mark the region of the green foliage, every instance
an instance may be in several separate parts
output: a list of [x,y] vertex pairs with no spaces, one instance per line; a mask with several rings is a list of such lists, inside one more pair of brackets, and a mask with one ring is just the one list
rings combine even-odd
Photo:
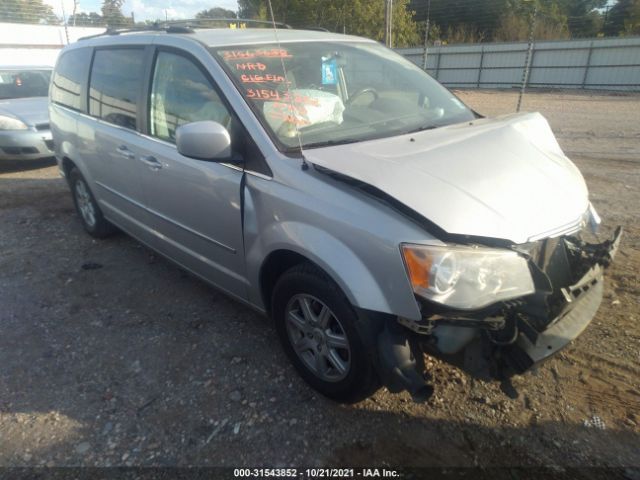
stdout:
[[[526,41],[529,39],[531,24],[531,20],[525,16],[510,13],[502,17],[500,25],[496,31],[493,40],[502,42],[515,41]],[[535,24],[533,34],[534,39],[541,40],[566,39],[570,36],[566,23],[559,19],[537,17]]]
[[635,0],[629,8],[627,17],[624,22],[624,28],[623,35],[640,35],[640,0]]
[[410,0],[409,9],[417,11],[414,20],[420,24],[425,22],[429,3],[431,30],[435,27],[439,30],[439,37],[434,39],[450,43],[459,42],[503,41],[524,40],[528,38],[532,22],[532,12],[536,11],[534,38],[538,39],[585,38],[607,35],[623,35],[638,34],[638,13],[640,0],[618,0],[605,17],[607,0],[430,0]]
[[215,18],[236,18],[236,14],[234,11],[219,7],[216,7],[201,11],[196,14],[196,18],[200,19]]
[[[430,13],[430,23],[438,26],[444,37],[440,39],[453,43],[459,41],[476,41],[491,40],[499,26],[501,17],[511,9],[510,0],[431,0]],[[411,9],[416,11],[416,20],[422,22],[426,21],[428,0],[412,0],[410,5]]]
[[[275,20],[298,28],[311,27],[318,27],[325,28],[331,31],[364,36],[382,41],[384,37],[384,16],[385,4],[384,0],[272,0]],[[420,43],[419,29],[413,18],[413,12],[407,8],[410,0],[394,0],[393,19],[393,45],[398,47],[416,45]],[[238,0],[239,17],[271,20],[270,14],[266,0]]]
[[606,35],[636,35],[640,34],[640,0],[620,0],[609,10],[607,17],[603,28]]
[[603,8],[606,4],[608,0],[556,0],[560,12],[567,17],[567,25],[572,37],[595,37],[602,27],[602,15],[597,9]]
[[105,22],[103,18],[98,13],[94,12],[87,13],[83,12],[70,16],[67,21],[68,25],[83,26],[87,26],[91,27],[96,26],[104,26]]
[[267,9],[266,2],[262,0],[238,0],[238,18],[255,19],[265,19],[267,15]]
[[103,4],[101,8],[102,16],[105,24],[111,27],[124,27],[133,25],[133,19],[124,16],[121,9],[124,2],[124,0],[103,0]]
[[59,24],[60,20],[53,12],[52,7],[41,0],[2,0],[0,3],[0,22],[16,23],[49,24]]

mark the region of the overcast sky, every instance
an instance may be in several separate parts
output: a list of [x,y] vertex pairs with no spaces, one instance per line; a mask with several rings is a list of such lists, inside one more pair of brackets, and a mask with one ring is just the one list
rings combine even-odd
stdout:
[[[123,13],[128,16],[134,11],[136,21],[163,19],[165,18],[165,9],[169,19],[194,18],[196,13],[202,10],[217,7],[221,7],[236,11],[237,9],[237,4],[236,0],[169,0],[125,0],[123,7]],[[62,17],[62,2],[64,2],[64,8],[67,16],[71,15],[73,8],[73,0],[43,0],[52,6],[57,16]],[[102,0],[79,0],[77,12],[100,12],[102,4]]]

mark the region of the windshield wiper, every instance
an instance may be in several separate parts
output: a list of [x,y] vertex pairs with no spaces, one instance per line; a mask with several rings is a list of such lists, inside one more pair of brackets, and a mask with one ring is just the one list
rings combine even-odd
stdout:
[[346,144],[359,142],[364,140],[360,138],[345,138],[347,139],[329,140],[316,142],[305,144],[303,144],[303,148],[309,148],[329,146],[333,146]]
[[401,135],[415,133],[423,131],[430,130],[437,128],[439,127],[435,125],[425,125],[427,126],[422,126],[417,128],[406,131],[401,133]]

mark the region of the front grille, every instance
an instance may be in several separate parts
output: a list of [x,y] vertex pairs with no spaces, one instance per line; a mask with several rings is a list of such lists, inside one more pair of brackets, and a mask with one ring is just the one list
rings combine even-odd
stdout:
[[48,123],[40,123],[42,124],[38,124],[34,127],[39,131],[48,130],[50,129],[50,124]]
[[[592,252],[599,245],[586,243],[581,237],[588,233],[583,230],[578,236],[565,236],[540,240],[531,247],[528,252],[536,265],[546,276],[551,284],[552,291],[548,294],[539,296],[537,307],[541,309],[540,314],[534,314],[532,310],[527,312],[530,322],[534,328],[539,331],[546,329],[548,323],[562,313],[565,309],[567,302],[564,290],[573,285],[581,279],[598,260]],[[546,314],[542,314],[542,310],[546,311]]]

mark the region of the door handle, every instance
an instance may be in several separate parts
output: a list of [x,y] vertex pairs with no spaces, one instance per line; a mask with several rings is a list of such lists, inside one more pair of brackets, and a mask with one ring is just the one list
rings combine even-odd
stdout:
[[155,158],[154,156],[148,155],[144,155],[139,157],[139,160],[148,166],[153,170],[158,170],[162,168],[162,163]]
[[119,155],[127,159],[133,159],[135,158],[135,154],[129,150],[127,146],[126,145],[122,145],[116,148]]

